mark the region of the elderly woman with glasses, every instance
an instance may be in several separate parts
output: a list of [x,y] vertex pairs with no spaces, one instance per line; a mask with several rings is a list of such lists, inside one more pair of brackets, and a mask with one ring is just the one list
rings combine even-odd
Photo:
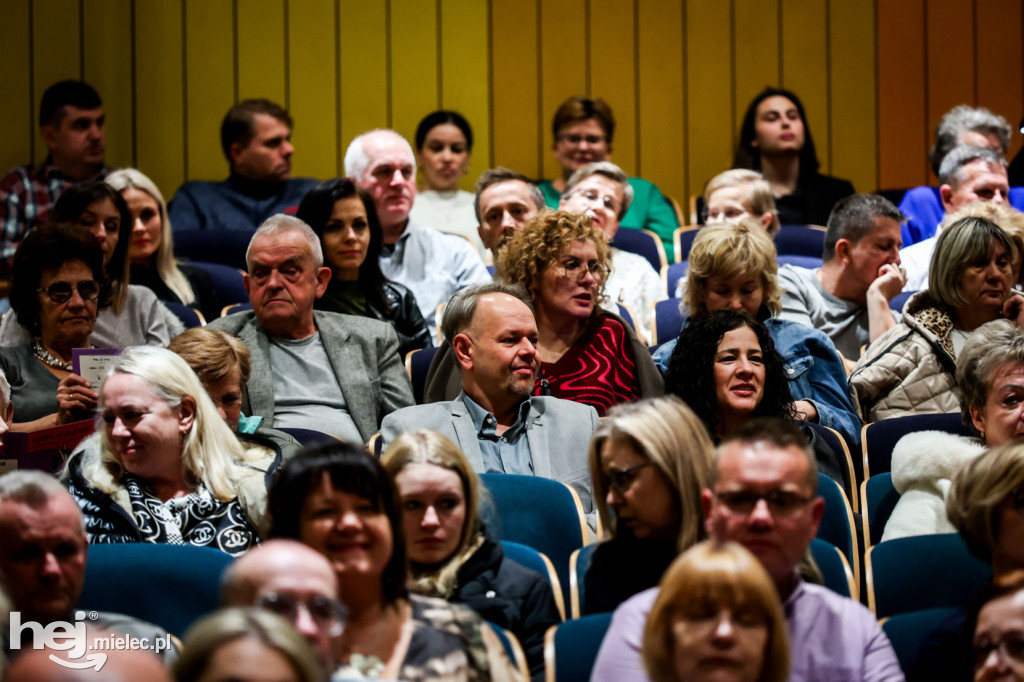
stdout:
[[13,431],[30,431],[90,418],[97,402],[97,395],[88,381],[72,372],[72,349],[88,347],[98,311],[111,303],[111,290],[103,266],[103,252],[92,235],[63,224],[47,224],[32,230],[22,241],[14,257],[10,302],[18,323],[30,332],[33,340],[28,344],[0,349],[0,365],[11,386],[11,398],[16,411]]

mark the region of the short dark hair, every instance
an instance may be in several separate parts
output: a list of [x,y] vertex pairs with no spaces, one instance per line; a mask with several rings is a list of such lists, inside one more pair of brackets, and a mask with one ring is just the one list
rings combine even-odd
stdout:
[[279,105],[266,99],[246,99],[232,107],[225,116],[222,122],[220,132],[222,150],[227,160],[231,165],[231,146],[236,143],[247,146],[255,136],[255,114],[265,114],[287,125],[290,130],[294,127],[292,119],[287,110]]
[[[809,464],[809,482],[813,494],[817,492],[817,480],[818,468],[815,454],[801,428],[789,420],[772,417],[760,417],[746,421],[738,426],[723,439],[718,449],[719,452],[730,443],[735,443],[751,445],[758,443],[766,443],[775,448],[784,449],[795,447],[805,455]],[[713,476],[717,479],[717,465],[713,471]]]
[[493,280],[488,282],[469,286],[453,294],[445,307],[441,324],[442,333],[448,342],[468,327],[475,315],[479,298],[487,294],[497,293],[509,295],[523,302],[534,314],[534,308],[530,295],[523,286],[513,283],[507,283],[500,280]]
[[802,102],[793,92],[781,88],[767,87],[750,102],[741,125],[739,140],[734,158],[733,167],[761,171],[760,149],[752,145],[756,138],[756,120],[758,107],[766,99],[776,96],[781,96],[790,100],[796,108],[804,127],[804,145],[799,154],[800,167],[799,172],[801,179],[814,175],[820,166],[813,139]]
[[10,303],[19,323],[35,337],[40,331],[39,303],[37,294],[43,270],[56,269],[71,261],[81,261],[88,267],[94,280],[102,284],[97,307],[102,308],[109,306],[111,302],[110,284],[104,269],[102,249],[92,235],[74,226],[63,223],[48,223],[31,230],[21,241],[14,256],[12,270],[13,283],[10,293]]
[[834,258],[836,245],[840,239],[846,239],[854,244],[858,242],[876,229],[875,219],[879,217],[889,218],[901,223],[907,218],[893,203],[881,196],[873,194],[854,194],[839,200],[831,211],[828,221],[822,258],[825,263]]
[[302,510],[307,497],[326,473],[334,489],[368,499],[377,509],[386,515],[390,524],[393,541],[392,555],[381,576],[383,600],[389,605],[406,596],[407,558],[403,517],[394,486],[380,462],[358,445],[345,442],[339,442],[303,448],[287,463],[270,489],[267,506],[268,537],[300,540]]
[[503,167],[497,167],[486,171],[481,175],[476,184],[474,202],[474,213],[478,220],[483,221],[480,212],[480,198],[483,192],[490,187],[497,184],[510,181],[518,181],[523,183],[527,186],[531,198],[535,204],[538,212],[542,211],[547,207],[544,197],[538,186],[530,179],[516,171]]
[[420,121],[415,134],[415,147],[417,151],[422,151],[423,146],[430,131],[438,125],[449,124],[455,125],[462,133],[466,140],[467,150],[472,151],[473,145],[473,134],[471,126],[465,118],[457,112],[449,110],[438,110],[427,115]]
[[602,128],[609,144],[612,142],[615,130],[616,122],[610,106],[601,98],[593,98],[582,96],[571,96],[559,107],[554,116],[552,124],[553,137],[557,140],[559,132],[562,128],[573,123],[591,119],[595,119]]
[[39,126],[54,125],[59,125],[63,118],[65,106],[72,106],[82,109],[95,109],[102,106],[101,98],[95,89],[84,81],[70,80],[63,80],[52,85],[45,90],[41,99],[39,114]]

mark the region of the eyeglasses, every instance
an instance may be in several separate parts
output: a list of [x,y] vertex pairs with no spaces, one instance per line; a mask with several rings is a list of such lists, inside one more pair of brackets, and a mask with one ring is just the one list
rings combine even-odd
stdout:
[[806,497],[792,492],[776,490],[764,494],[751,491],[723,491],[715,493],[715,497],[731,512],[738,515],[749,515],[755,508],[760,500],[764,500],[773,516],[785,516],[795,512],[809,503],[814,497]]
[[324,630],[333,637],[342,633],[348,616],[347,611],[341,603],[321,595],[311,595],[303,600],[291,595],[271,592],[262,596],[257,600],[257,605],[284,618],[293,624],[298,620],[300,608],[304,608],[319,628]]
[[616,471],[613,471],[608,474],[609,484],[611,488],[621,495],[625,494],[626,490],[630,487],[635,480],[639,471],[645,467],[650,466],[652,462],[647,462]]
[[1008,635],[998,642],[991,642],[985,641],[975,642],[973,646],[975,659],[975,671],[983,666],[993,651],[998,650],[1003,661],[1009,661],[1024,662],[1024,636],[1018,633]]
[[570,195],[579,195],[592,205],[598,205],[610,211],[616,215],[619,215],[620,203],[612,196],[603,195],[593,188],[573,191]]
[[722,209],[713,214],[706,207],[701,210],[702,221],[706,224],[710,222],[714,219],[714,222],[731,222],[750,215],[749,212],[740,208],[730,208]]
[[53,303],[59,304],[63,304],[71,298],[73,290],[77,289],[78,293],[84,301],[95,301],[100,295],[101,285],[94,280],[85,280],[74,284],[64,281],[59,281],[52,283],[49,287],[36,289],[38,293],[46,294]]
[[568,257],[559,263],[567,278],[582,281],[588,272],[599,282],[604,282],[610,272],[610,268],[606,265],[596,261],[586,264],[580,259],[573,257]]
[[570,145],[577,146],[584,141],[591,146],[595,146],[603,144],[608,139],[602,135],[559,134],[557,139],[561,142],[566,142]]

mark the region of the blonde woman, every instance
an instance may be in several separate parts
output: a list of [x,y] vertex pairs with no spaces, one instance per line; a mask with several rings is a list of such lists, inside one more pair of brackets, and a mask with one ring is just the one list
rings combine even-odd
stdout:
[[731,169],[712,178],[705,187],[703,195],[704,208],[702,214],[702,222],[706,224],[724,223],[737,224],[744,218],[753,218],[773,237],[781,228],[770,185],[761,173],[746,169]]
[[170,350],[151,347],[132,347],[114,360],[99,390],[100,429],[69,459],[65,473],[67,486],[83,510],[90,543],[122,542],[187,543],[216,548],[233,555],[241,554],[259,541],[257,531],[266,509],[267,485],[280,463],[280,455],[260,447],[249,449],[240,444],[185,361]]
[[432,430],[417,430],[404,433],[394,440],[383,455],[382,462],[398,493],[401,504],[413,590],[427,596],[438,597],[473,608],[482,618],[511,631],[522,643],[534,680],[542,680],[544,672],[544,633],[560,621],[551,586],[543,576],[505,557],[499,542],[488,536],[480,515],[482,487],[465,456],[450,439]]
[[664,571],[678,554],[704,537],[700,491],[710,486],[713,444],[703,423],[678,397],[662,397],[614,407],[594,433],[589,450],[589,462],[594,490],[594,500],[607,536],[594,552],[584,580],[586,598],[582,610],[592,613],[612,610],[627,598],[658,583]]

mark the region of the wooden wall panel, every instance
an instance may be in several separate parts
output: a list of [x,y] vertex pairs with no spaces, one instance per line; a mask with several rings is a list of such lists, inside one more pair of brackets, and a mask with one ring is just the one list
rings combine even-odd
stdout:
[[417,125],[423,116],[437,109],[440,103],[438,23],[437,0],[390,0],[391,52],[391,99],[392,127],[412,143]]
[[613,161],[631,175],[636,175],[637,147],[641,133],[637,125],[637,104],[635,3],[621,0],[590,0],[589,11],[589,58],[590,90],[591,96],[603,98],[612,108],[616,119],[616,131],[613,143]]
[[[687,31],[686,52],[686,99],[687,195],[698,194],[711,177],[730,167],[733,146],[732,91],[732,62],[730,5],[713,0],[698,0],[687,3],[686,26],[701,28]],[[681,206],[687,206],[688,196],[675,196]]]
[[373,129],[389,127],[391,123],[389,112],[388,43],[386,39],[387,15],[385,4],[360,0],[339,0],[340,46],[338,67],[340,75],[340,142],[343,155],[349,144],[356,136]]
[[[877,118],[879,125],[877,144],[879,163],[879,188],[913,187],[928,182],[926,155],[931,134],[927,128],[925,78],[924,0],[903,0],[899,2],[881,2],[877,4],[878,105]],[[922,27],[920,31],[913,30],[914,25]]]
[[131,24],[131,0],[91,0],[83,4],[83,76],[101,95],[106,116],[106,159],[108,164],[115,167],[132,166],[135,162],[133,135],[132,45]]
[[338,105],[336,67],[336,38],[335,3],[331,0],[304,0],[289,3],[288,70],[288,95],[290,112],[297,125],[292,137],[296,150],[293,166],[295,176],[322,178],[332,178],[339,173],[341,165],[339,161],[342,152],[338,138]]
[[4,21],[0,22],[0,63],[23,67],[4,69],[0,81],[5,93],[5,104],[0,109],[0,174],[16,166],[31,163],[34,158],[33,145],[36,139],[38,100],[42,92],[33,93],[29,41],[30,31],[30,0],[10,0],[4,6]]
[[541,102],[540,113],[545,151],[542,159],[543,175],[547,178],[557,177],[562,171],[551,153],[551,148],[554,142],[550,124],[556,109],[571,95],[590,95],[587,67],[588,43],[586,13],[586,0],[541,0],[540,26],[541,30]]
[[219,131],[225,113],[235,102],[235,72],[233,34],[233,13],[231,0],[185,0],[186,138],[186,171],[189,179],[221,180],[228,176],[228,164],[221,149]]
[[1024,43],[1021,39],[1024,22],[1021,0],[985,0],[976,4],[976,25],[977,31],[975,44],[977,105],[984,106],[1005,117],[1015,131],[1007,158],[1011,159],[1021,147],[1024,138],[1016,129],[1024,113]]
[[687,185],[687,141],[684,137],[687,119],[684,114],[687,97],[686,68],[687,19],[680,5],[640,2],[637,23],[637,40],[638,100],[642,105],[637,113],[641,132],[636,173],[658,185],[661,190],[684,205]]
[[491,109],[493,137],[493,163],[497,166],[505,166],[531,177],[542,178],[541,157],[549,151],[543,144],[542,127],[540,119],[538,0],[491,0]]
[[[973,3],[967,3],[960,0],[926,0],[926,21],[925,25],[927,64],[927,116],[926,125],[928,145],[932,140],[932,132],[942,116],[950,109],[959,104],[973,104],[976,96],[975,68],[974,59]],[[928,182],[933,183],[938,180],[930,175]]]
[[831,172],[830,142],[832,133],[829,116],[829,60],[827,3],[820,0],[781,0],[782,86],[798,95],[802,101],[807,119],[806,123],[814,135],[817,154],[822,172],[827,174]]
[[286,91],[285,0],[236,0],[237,58],[237,76],[236,81],[238,101],[253,98],[265,98],[287,107]]
[[876,106],[876,66],[874,36],[874,0],[830,0],[830,96],[829,107],[831,119],[831,171],[837,176],[849,179],[859,191],[872,191],[878,187],[877,150],[874,143],[877,137]]
[[[146,174],[158,185],[168,202],[180,184],[189,178],[186,170],[183,32],[183,9],[181,0],[168,0],[161,2],[137,2],[135,6],[135,43],[136,93],[135,97],[136,151],[136,167]],[[208,142],[219,149],[219,136]],[[227,175],[222,166],[221,176]]]
[[782,80],[781,65],[780,37],[777,28],[779,20],[778,0],[734,0],[733,14],[734,104],[731,114],[733,135],[733,153],[738,142],[739,132],[746,109],[755,96],[765,88],[771,86],[778,87]]
[[[39,100],[46,88],[58,81],[66,79],[77,79],[82,78],[80,0],[32,0],[32,35],[31,56],[34,98],[33,111],[38,112]],[[35,136],[35,162],[42,162],[47,156],[46,146],[36,128],[28,133]]]

